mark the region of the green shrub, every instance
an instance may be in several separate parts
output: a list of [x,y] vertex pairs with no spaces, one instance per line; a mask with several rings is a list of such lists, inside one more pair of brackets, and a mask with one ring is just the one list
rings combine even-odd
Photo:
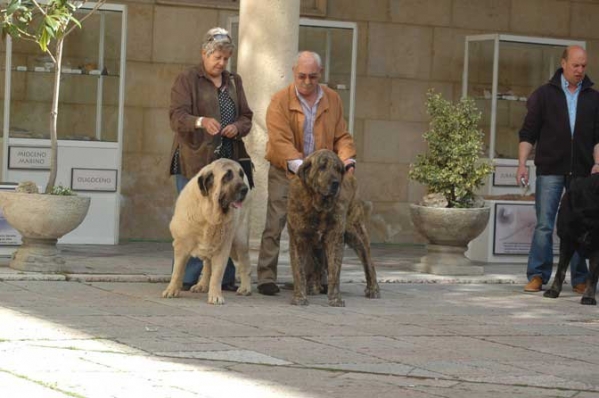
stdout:
[[410,166],[409,177],[414,180],[427,186],[429,193],[443,194],[448,202],[448,207],[455,207],[466,208],[475,206],[475,190],[485,183],[485,178],[494,171],[492,163],[481,159],[483,152],[483,134],[478,125],[481,115],[472,99],[465,98],[454,104],[432,90],[427,93],[427,113],[431,116],[430,129],[423,136],[428,145],[428,152],[417,156],[416,162]]
[[76,196],[76,192],[75,194],[70,188],[64,187],[60,185],[52,187],[51,195],[71,196]]

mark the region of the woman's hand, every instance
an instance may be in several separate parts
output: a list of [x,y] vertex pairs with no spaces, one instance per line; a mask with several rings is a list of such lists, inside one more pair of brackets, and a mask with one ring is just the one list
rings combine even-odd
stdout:
[[220,132],[221,127],[220,123],[215,119],[214,118],[204,117],[202,120],[202,128],[203,128],[211,135],[216,135]]
[[233,124],[229,124],[231,125],[228,125],[222,129],[221,135],[228,138],[234,138],[238,135],[238,131],[237,127]]

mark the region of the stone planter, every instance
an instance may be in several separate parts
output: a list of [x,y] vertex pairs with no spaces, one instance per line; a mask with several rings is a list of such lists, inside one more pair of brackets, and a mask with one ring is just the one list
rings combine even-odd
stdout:
[[22,244],[13,255],[9,267],[24,271],[49,272],[66,272],[65,262],[56,246],[57,240],[80,225],[88,211],[90,203],[90,197],[53,195],[9,192],[0,192],[0,206],[8,223],[22,235]]
[[442,208],[428,207],[410,204],[410,216],[416,230],[422,234],[430,243],[427,247],[428,253],[419,260],[421,261],[412,268],[416,271],[444,275],[481,275],[485,272],[482,266],[474,263],[464,255],[467,248],[468,243],[482,233],[487,225],[490,213],[490,207],[476,208]]

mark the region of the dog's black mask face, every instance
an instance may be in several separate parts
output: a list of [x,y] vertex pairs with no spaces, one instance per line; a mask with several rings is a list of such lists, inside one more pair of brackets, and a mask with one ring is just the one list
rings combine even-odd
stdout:
[[297,171],[297,175],[307,187],[324,197],[334,197],[339,193],[345,170],[343,163],[336,154],[331,151],[325,150],[319,150],[307,157]]
[[223,213],[227,213],[230,208],[240,208],[249,191],[246,181],[243,169],[237,162],[227,159],[219,159],[202,169],[199,174],[196,180],[201,195],[208,198],[221,208]]
[[239,165],[237,168],[229,169],[222,175],[220,183],[221,190],[220,188],[219,204],[224,213],[228,212],[229,207],[240,208],[249,190],[248,186],[245,184],[244,179],[245,174],[242,168]]

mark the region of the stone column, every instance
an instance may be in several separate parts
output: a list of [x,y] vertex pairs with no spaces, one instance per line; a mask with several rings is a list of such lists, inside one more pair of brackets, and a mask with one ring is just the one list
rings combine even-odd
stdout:
[[251,214],[251,233],[252,247],[257,247],[264,225],[266,211],[268,163],[264,158],[267,135],[265,120],[267,107],[273,94],[287,85],[292,81],[292,65],[298,50],[299,30],[300,0],[241,0],[240,5],[238,62],[237,70],[242,78],[249,105],[254,113],[252,130],[245,142],[256,168],[255,173],[256,188],[252,191],[253,199]]

